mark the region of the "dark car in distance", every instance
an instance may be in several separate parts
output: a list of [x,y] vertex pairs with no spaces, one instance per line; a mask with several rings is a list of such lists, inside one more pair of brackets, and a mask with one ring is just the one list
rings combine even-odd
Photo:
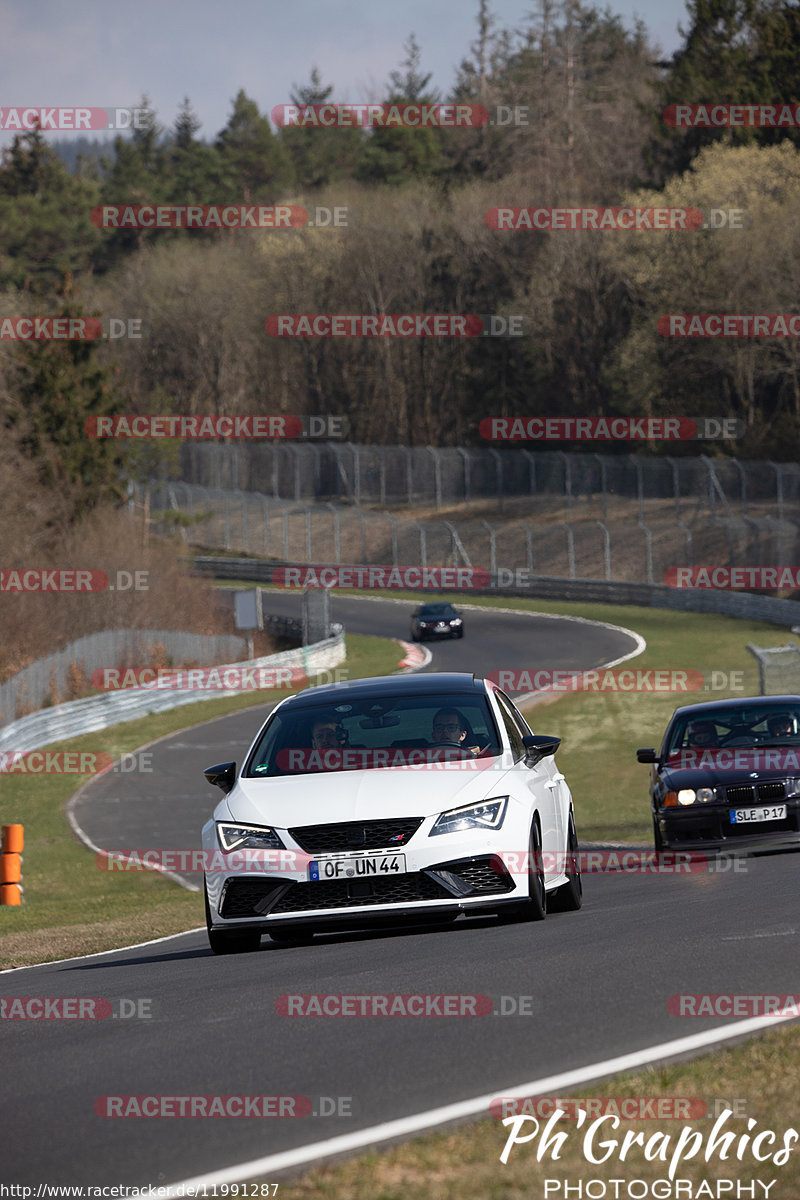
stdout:
[[664,735],[661,749],[638,749],[637,761],[651,765],[650,798],[656,850],[744,848],[775,848],[800,843],[800,695],[740,698],[700,703],[676,709]]
[[410,627],[412,641],[422,641],[429,637],[464,637],[464,622],[457,609],[450,602],[423,603],[412,612]]

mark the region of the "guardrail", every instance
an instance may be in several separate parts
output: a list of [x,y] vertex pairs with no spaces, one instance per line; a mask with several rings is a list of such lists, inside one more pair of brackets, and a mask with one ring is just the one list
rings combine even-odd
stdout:
[[[184,693],[138,686],[70,702],[27,715],[0,729],[0,752],[25,753],[53,743],[198,701],[236,695],[238,691],[215,688],[196,688]],[[221,673],[229,668],[239,671],[263,668],[272,669],[300,667],[307,675],[339,665],[346,657],[344,629],[341,625],[332,625],[332,636],[312,645],[289,650],[245,662],[222,665],[213,669]]]
[[[582,580],[543,576],[531,577],[528,585],[517,587],[502,586],[485,589],[470,589],[470,594],[503,596],[652,607],[714,614],[790,627],[797,622],[800,611],[798,602],[749,593],[721,591],[716,589],[671,588],[665,585],[599,580]],[[307,567],[308,563],[198,556],[194,558],[195,569],[211,576],[262,583],[271,583],[274,570],[279,567]],[[314,564],[320,569],[329,564]],[[429,589],[418,589],[422,594]]]

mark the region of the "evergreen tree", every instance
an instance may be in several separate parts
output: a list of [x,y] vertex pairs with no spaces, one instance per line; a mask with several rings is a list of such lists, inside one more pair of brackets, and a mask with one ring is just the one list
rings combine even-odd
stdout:
[[[343,126],[319,127],[288,125],[281,132],[281,140],[293,163],[299,187],[303,190],[323,187],[332,181],[352,174],[364,135],[359,128]],[[319,70],[315,65],[311,72],[310,82],[304,86],[295,85],[290,95],[291,103],[301,109],[308,106],[328,103],[333,92],[333,85],[323,85]]]
[[[413,178],[434,177],[444,166],[441,140],[435,127],[389,127],[375,126],[366,139],[355,172],[357,178],[365,182],[377,182],[399,185]],[[403,70],[390,72],[387,104],[436,104],[440,98],[438,91],[428,91],[431,75],[421,73],[421,50],[413,33],[403,47],[407,55],[401,65]]]
[[[24,454],[36,464],[42,486],[57,489],[68,498],[73,521],[101,502],[120,497],[119,468],[122,460],[118,442],[86,436],[85,423],[88,418],[119,413],[124,406],[112,382],[114,368],[98,365],[98,341],[72,340],[68,341],[22,342],[16,349],[7,393],[2,406],[3,425]],[[66,299],[56,315],[67,318],[86,316],[82,308]]]
[[279,139],[273,135],[269,120],[260,113],[256,102],[248,97],[244,90],[240,90],[233,102],[233,110],[226,126],[217,137],[216,146],[220,156],[224,193],[228,201],[249,203],[257,200],[268,203],[278,200],[293,185],[293,168],[285,148]]
[[100,194],[96,180],[71,176],[62,162],[46,143],[38,129],[15,137],[11,147],[4,152],[0,173],[0,286],[13,286],[42,296],[58,287],[67,273],[79,275],[91,270],[92,255],[100,244],[101,232],[91,224],[90,213]]

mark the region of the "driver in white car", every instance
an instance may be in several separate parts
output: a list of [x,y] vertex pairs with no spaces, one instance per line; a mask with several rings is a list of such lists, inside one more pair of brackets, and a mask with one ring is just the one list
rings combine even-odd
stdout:
[[467,732],[467,724],[462,714],[456,709],[441,709],[435,715],[433,721],[432,740],[436,745],[447,744],[458,744],[475,755],[479,753],[480,747],[476,745],[472,746],[466,744]]

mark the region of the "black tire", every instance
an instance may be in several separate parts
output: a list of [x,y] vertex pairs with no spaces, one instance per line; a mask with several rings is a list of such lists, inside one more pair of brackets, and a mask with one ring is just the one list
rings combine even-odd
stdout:
[[412,642],[418,642],[419,640],[417,633],[412,630],[411,633],[411,638]]
[[464,632],[465,631],[461,630],[457,632],[457,638],[463,638],[464,634]]
[[654,848],[657,857],[664,853],[665,848],[660,828],[659,827],[657,818],[654,813],[653,818],[653,828]]
[[582,883],[578,842],[572,810],[570,810],[567,838],[567,883],[558,888],[548,901],[548,907],[550,911],[566,912],[579,910],[582,905]]
[[542,852],[541,835],[537,819],[534,819],[529,840],[529,859],[528,878],[529,898],[519,907],[501,909],[498,914],[502,923],[510,923],[544,920],[547,914],[547,899]]
[[256,951],[260,948],[261,930],[253,930],[224,931],[212,929],[210,909],[207,893],[204,888],[205,912],[209,944],[213,953],[217,955],[250,952]]

